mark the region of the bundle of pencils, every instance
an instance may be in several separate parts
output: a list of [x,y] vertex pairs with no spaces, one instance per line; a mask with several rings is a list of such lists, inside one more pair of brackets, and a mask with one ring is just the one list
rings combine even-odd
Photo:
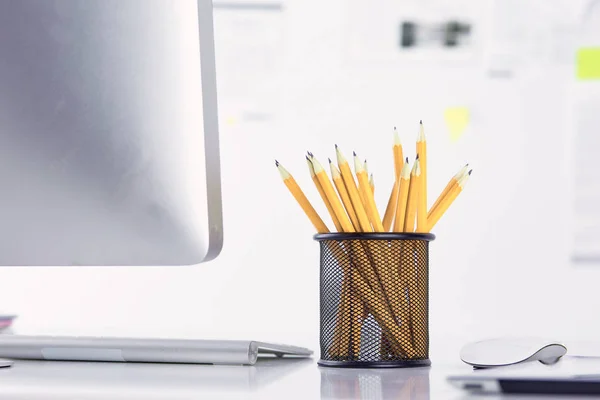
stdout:
[[[323,166],[312,153],[308,152],[306,159],[310,175],[334,225],[337,232],[351,233],[362,232],[382,232],[428,233],[439,221],[462,191],[472,171],[467,164],[452,177],[431,208],[428,208],[427,187],[427,145],[423,125],[421,121],[416,144],[416,156],[411,167],[408,157],[404,156],[403,148],[398,131],[394,128],[393,158],[394,162],[394,181],[382,219],[375,202],[373,174],[369,178],[366,159],[363,163],[357,154],[353,153],[354,174],[340,148],[335,146],[337,165],[329,159],[331,177],[328,176]],[[360,325],[370,312],[384,331],[382,339],[392,353],[411,359],[423,351],[400,339],[411,335],[410,317],[406,311],[408,307],[399,301],[411,302],[410,297],[398,296],[398,292],[404,293],[403,282],[409,282],[410,269],[389,268],[374,262],[373,249],[366,243],[352,243],[342,252],[336,252],[336,257],[352,257],[358,273],[353,275],[350,270],[343,271],[346,277],[343,282],[337,321],[348,320]],[[330,233],[329,229],[292,176],[277,160],[276,165],[285,184],[314,226],[318,233]],[[340,326],[329,350],[330,355],[341,359],[356,357],[359,351],[360,340],[351,340]],[[341,266],[353,264],[340,262]]]

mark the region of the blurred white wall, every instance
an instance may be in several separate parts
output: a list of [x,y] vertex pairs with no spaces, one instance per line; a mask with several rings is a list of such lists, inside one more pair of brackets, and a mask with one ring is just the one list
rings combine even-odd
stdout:
[[[596,338],[600,333],[600,323],[593,314],[600,305],[600,269],[570,265],[570,199],[568,189],[573,118],[572,105],[573,66],[567,63],[527,64],[509,76],[491,78],[488,73],[486,40],[490,18],[491,1],[463,1],[447,14],[465,12],[474,24],[474,48],[464,57],[377,60],[361,59],[348,40],[353,27],[347,1],[288,0],[279,14],[260,17],[265,26],[273,26],[278,35],[268,48],[278,52],[274,59],[277,65],[263,75],[265,91],[258,85],[249,85],[242,100],[223,97],[238,90],[228,82],[237,68],[240,75],[234,78],[243,82],[247,52],[232,64],[230,50],[216,47],[219,55],[222,153],[225,238],[223,253],[216,261],[194,267],[168,268],[0,268],[0,310],[20,314],[16,329],[20,333],[163,336],[211,338],[250,338],[309,346],[318,351],[319,319],[318,292],[318,244],[312,241],[313,229],[281,182],[272,161],[277,158],[291,171],[316,205],[320,202],[307,173],[303,153],[309,148],[322,162],[333,155],[335,142],[350,156],[352,149],[368,159],[377,184],[376,195],[380,209],[385,207],[392,180],[391,128],[399,127],[407,154],[413,154],[419,118],[425,123],[429,151],[430,197],[437,193],[464,162],[470,162],[475,171],[467,188],[436,228],[437,240],[431,244],[431,359],[453,357],[466,340],[495,335],[539,335],[570,339]],[[467,106],[472,114],[469,128],[460,142],[450,142],[442,113],[448,106]],[[216,10],[217,46],[234,42],[225,30],[238,24],[228,11]],[[423,2],[434,11],[436,2]]]

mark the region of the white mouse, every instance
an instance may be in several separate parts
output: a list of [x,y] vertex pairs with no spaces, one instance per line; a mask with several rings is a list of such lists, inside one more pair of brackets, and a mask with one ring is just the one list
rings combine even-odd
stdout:
[[528,361],[539,361],[545,364],[555,364],[567,351],[565,346],[557,342],[534,338],[499,338],[480,341],[468,344],[461,349],[460,353],[460,357],[462,361],[477,368],[486,368],[510,365]]

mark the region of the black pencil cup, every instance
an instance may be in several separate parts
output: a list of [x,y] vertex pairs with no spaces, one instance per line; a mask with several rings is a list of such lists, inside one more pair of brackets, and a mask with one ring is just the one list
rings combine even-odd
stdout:
[[376,368],[381,367],[413,367],[430,365],[429,354],[429,311],[428,296],[429,242],[435,239],[433,234],[410,233],[328,233],[314,235],[320,246],[320,344],[321,358],[318,365],[332,367]]

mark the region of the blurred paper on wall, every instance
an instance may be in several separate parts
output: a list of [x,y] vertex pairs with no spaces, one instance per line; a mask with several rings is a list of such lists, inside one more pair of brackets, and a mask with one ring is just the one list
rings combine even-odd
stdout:
[[225,126],[231,126],[246,122],[265,122],[271,120],[277,112],[280,102],[281,70],[284,47],[283,22],[284,6],[282,2],[239,1],[233,2],[224,2],[214,1],[215,44],[220,121]]
[[559,65],[571,65],[573,61],[572,51],[581,12],[585,0],[556,0],[552,1],[542,0],[495,0],[490,10],[490,26],[486,42],[486,68],[490,75],[508,77],[518,70],[534,67],[546,67]]
[[574,214],[573,227],[574,231],[572,260],[577,263],[600,263],[600,211],[597,206],[600,202],[600,171],[597,150],[600,146],[600,137],[595,133],[598,119],[597,112],[597,105],[600,100],[600,84],[595,95],[590,93],[584,96],[581,92],[575,106],[576,114],[576,126],[573,159],[573,198]]
[[600,146],[600,138],[597,133],[600,125],[600,116],[598,112],[598,104],[600,104],[600,1],[595,0],[588,4],[582,17],[578,43],[580,47],[576,54],[575,78],[573,84],[574,99],[572,104],[575,129],[572,156],[573,181],[572,185],[573,201],[573,247],[571,258],[576,263],[582,263],[600,265],[600,211],[597,206],[600,202],[600,165],[598,157],[598,150]]
[[359,64],[365,64],[413,61],[450,61],[471,62],[479,58],[481,51],[481,37],[475,23],[485,12],[485,2],[477,2],[465,0],[449,2],[439,0],[423,2],[416,0],[391,1],[387,0],[373,0],[368,2],[353,0],[345,7],[345,25],[344,29],[345,55],[348,61]]

